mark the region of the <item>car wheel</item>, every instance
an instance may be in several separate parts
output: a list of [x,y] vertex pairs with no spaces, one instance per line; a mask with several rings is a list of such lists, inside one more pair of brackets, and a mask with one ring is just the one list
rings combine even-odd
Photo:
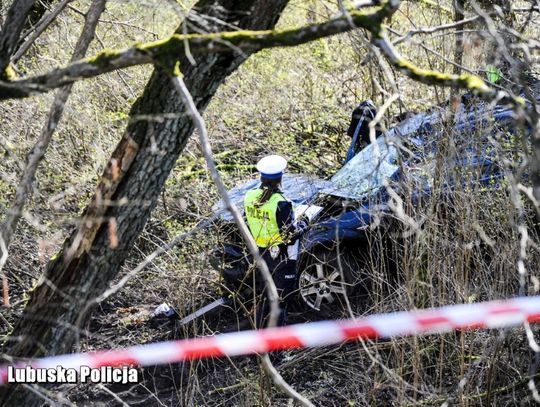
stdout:
[[[299,276],[299,293],[302,300],[308,307],[318,311],[331,304],[338,303],[345,304],[345,297],[349,295],[354,285],[353,271],[350,266],[349,256],[341,255],[341,262],[338,263],[337,254],[330,252],[318,252],[309,255]],[[342,270],[340,273],[340,263]]]

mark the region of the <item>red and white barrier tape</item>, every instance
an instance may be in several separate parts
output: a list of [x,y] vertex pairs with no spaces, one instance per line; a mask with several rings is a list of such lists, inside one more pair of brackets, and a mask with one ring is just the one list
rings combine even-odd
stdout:
[[[437,309],[380,314],[354,320],[325,321],[252,331],[245,331],[191,339],[136,346],[123,349],[48,357],[28,363],[35,368],[55,368],[59,366],[78,369],[81,365],[93,368],[128,365],[143,366],[163,364],[203,358],[251,354],[292,348],[317,347],[335,344],[360,338],[392,337],[432,333],[441,333],[461,329],[497,328],[513,326],[528,322],[540,321],[540,296],[515,298],[510,300],[442,307]],[[7,383],[7,366],[1,366],[0,371],[0,385]]]

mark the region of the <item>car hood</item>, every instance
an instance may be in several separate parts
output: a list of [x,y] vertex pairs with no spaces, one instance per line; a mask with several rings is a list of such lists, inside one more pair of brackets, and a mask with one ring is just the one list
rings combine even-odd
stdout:
[[[331,182],[314,177],[302,175],[284,174],[282,181],[282,191],[285,197],[297,205],[310,203],[315,196],[322,190],[331,187]],[[243,202],[245,194],[250,190],[255,188],[260,185],[259,179],[252,179],[239,186],[234,188],[229,191],[229,196],[233,204],[243,212]],[[212,209],[215,214],[223,220],[229,221],[233,220],[232,216],[229,211],[225,208],[223,200],[221,200],[214,205]]]

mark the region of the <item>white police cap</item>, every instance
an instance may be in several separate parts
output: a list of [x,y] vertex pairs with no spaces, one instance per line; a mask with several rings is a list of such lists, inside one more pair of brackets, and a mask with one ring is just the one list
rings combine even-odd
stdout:
[[270,155],[262,158],[257,164],[256,168],[260,173],[262,177],[270,179],[278,179],[282,177],[285,169],[287,165],[287,162],[285,158],[279,155]]

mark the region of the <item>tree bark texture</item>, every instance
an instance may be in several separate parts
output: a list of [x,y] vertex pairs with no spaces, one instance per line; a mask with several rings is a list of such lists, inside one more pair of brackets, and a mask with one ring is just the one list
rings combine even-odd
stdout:
[[[80,225],[64,243],[62,250],[49,262],[41,279],[31,292],[23,314],[11,334],[13,345],[6,352],[14,357],[35,357],[69,352],[77,338],[77,332],[87,316],[80,317],[88,302],[100,294],[116,276],[147,221],[171,170],[194,128],[191,118],[185,114],[185,109],[167,73],[161,69],[155,69],[142,95],[132,107],[130,114],[132,120],[112,155],[91,201],[85,210]],[[224,27],[216,26],[215,19],[203,19],[206,14],[243,29],[271,29],[275,24],[288,0],[220,0],[202,0],[188,18],[188,28],[221,31]],[[194,55],[197,65],[191,65],[185,56],[180,61],[185,80],[200,111],[204,110],[219,86],[248,57],[247,53]],[[24,401],[27,406],[40,403],[35,397],[26,393]],[[137,116],[154,116],[161,119],[154,121],[136,120]],[[11,404],[22,402],[18,397],[8,399]],[[111,240],[111,228],[118,243]],[[163,115],[178,114],[178,118]]]
[[8,11],[7,16],[0,35],[0,78],[4,78],[7,76],[5,71],[9,64],[11,56],[15,50],[29,13],[34,5],[35,0],[15,0],[12,4]]

